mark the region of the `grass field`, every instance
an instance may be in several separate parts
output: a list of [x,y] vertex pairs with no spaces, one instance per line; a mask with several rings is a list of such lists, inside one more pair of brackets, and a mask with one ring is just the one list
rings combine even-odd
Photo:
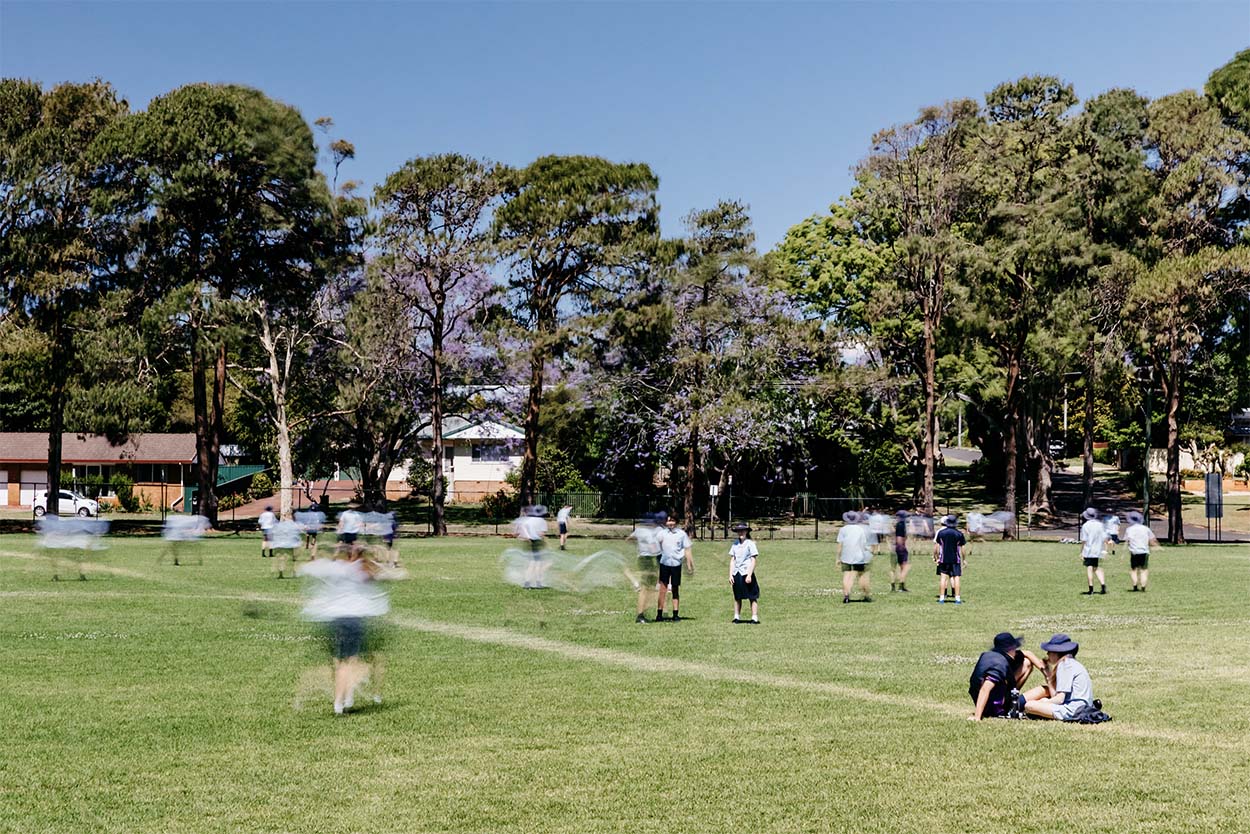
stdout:
[[[1149,594],[1129,594],[1125,552],[1109,562],[1109,595],[1087,597],[1076,547],[1036,543],[978,545],[967,572],[963,607],[935,605],[933,571],[924,554],[913,570],[910,595],[890,594],[881,559],[875,568],[876,603],[842,605],[829,543],[761,544],[762,627],[732,626],[722,544],[695,544],[698,573],[683,586],[684,623],[635,625],[629,592],[604,590],[578,597],[502,585],[496,560],[505,540],[404,541],[403,552],[414,578],[393,585],[385,703],[336,719],[316,681],[325,676],[324,648],[298,616],[299,585],[269,578],[255,539],[226,538],[205,544],[203,566],[157,565],[158,539],[116,540],[84,582],[54,583],[28,537],[0,537],[0,640],[6,673],[0,680],[0,831],[7,832],[771,832],[1245,832],[1250,824],[1250,639],[1246,635],[1247,548],[1200,546],[1156,552]],[[1090,728],[1041,722],[968,722],[967,676],[977,654],[1003,629],[1022,632],[1031,648],[1057,630],[1072,633],[1113,723]]]

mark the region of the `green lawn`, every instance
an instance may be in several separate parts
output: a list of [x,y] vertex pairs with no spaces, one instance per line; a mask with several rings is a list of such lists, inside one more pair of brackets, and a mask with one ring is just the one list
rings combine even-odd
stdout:
[[[714,832],[1245,832],[1250,818],[1250,639],[1246,632],[1247,548],[1202,546],[1156,552],[1149,594],[1127,594],[1127,555],[1109,561],[1109,595],[1084,597],[1084,574],[1075,547],[1035,543],[977,545],[960,607],[934,604],[932,565],[920,558],[906,595],[889,593],[882,561],[875,570],[876,603],[841,605],[830,544],[761,542],[762,627],[732,626],[722,543],[695,545],[699,572],[683,586],[686,623],[634,625],[631,595],[622,589],[578,596],[526,591],[501,584],[496,559],[505,539],[402,542],[413,579],[393,585],[385,703],[336,720],[319,685],[326,669],[321,645],[298,615],[299,585],[269,578],[255,539],[224,538],[205,545],[203,566],[157,565],[158,539],[117,539],[85,582],[54,583],[28,537],[0,537],[0,644],[7,673],[0,680],[0,832]],[[1004,628],[1023,633],[1032,648],[1055,631],[1072,632],[1113,723],[1089,728],[1038,722],[968,722],[967,677],[976,655]]]

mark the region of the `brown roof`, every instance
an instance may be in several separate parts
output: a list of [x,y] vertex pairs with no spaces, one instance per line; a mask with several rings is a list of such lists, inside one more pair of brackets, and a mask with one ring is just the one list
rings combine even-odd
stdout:
[[[114,445],[103,435],[64,433],[62,437],[62,459],[64,463],[84,463],[107,464],[123,462],[146,463],[191,463],[196,457],[195,435],[191,433],[155,433],[133,434],[121,445]],[[47,463],[48,434],[35,432],[0,432],[0,462]]]

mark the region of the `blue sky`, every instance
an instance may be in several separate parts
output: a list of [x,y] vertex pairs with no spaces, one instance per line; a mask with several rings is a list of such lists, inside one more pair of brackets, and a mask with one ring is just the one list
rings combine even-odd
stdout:
[[957,97],[980,97],[998,82],[1046,72],[1069,80],[1083,99],[1116,86],[1130,86],[1152,97],[1203,85],[1208,74],[1250,43],[1250,2],[973,3],[969,2],[781,3],[250,3],[0,2],[0,75],[33,78],[46,84],[100,77],[113,83],[135,108],[181,84],[197,81],[246,83],[299,108],[309,121],[328,114],[359,152],[344,174],[371,186],[412,156],[452,150],[520,165],[546,153],[585,153],[649,163],[658,175],[665,233],[678,234],[684,214],[728,197],[750,203],[762,249],[775,244],[792,224],[826,206],[850,187],[850,169],[864,154],[874,130],[912,118],[921,106]]

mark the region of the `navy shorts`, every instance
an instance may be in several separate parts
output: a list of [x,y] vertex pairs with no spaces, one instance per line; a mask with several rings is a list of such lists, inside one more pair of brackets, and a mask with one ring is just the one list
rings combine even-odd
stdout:
[[1130,554],[1130,569],[1148,569],[1148,565],[1149,553],[1143,554]]
[[841,570],[844,572],[853,572],[862,573],[869,567],[864,563],[855,564],[841,563]]
[[1089,567],[1096,568],[1100,567],[1101,559],[1097,557],[1087,557],[1083,559],[1084,566],[1088,568]]
[[568,530],[567,524],[564,522],[559,522],[559,534],[563,535],[567,534]]
[[670,585],[674,591],[681,585],[682,565],[669,566],[662,563],[659,566],[659,583],[662,585]]
[[333,620],[330,624],[332,647],[335,658],[340,660],[361,655],[364,651],[365,639],[365,624],[363,618],[353,617],[345,617]]
[[354,544],[357,540],[357,533],[345,533],[347,532],[338,534],[338,541],[345,544]]
[[758,601],[760,594],[758,579],[753,577],[752,581],[748,583],[745,576],[736,573],[733,578],[733,587],[734,599],[737,601],[749,600],[747,601]]
[[895,545],[893,561],[895,565],[907,564],[909,560],[909,550],[904,546]]
[[941,562],[937,564],[936,575],[947,575],[953,577],[960,577],[962,573],[962,567],[961,563],[955,562]]

